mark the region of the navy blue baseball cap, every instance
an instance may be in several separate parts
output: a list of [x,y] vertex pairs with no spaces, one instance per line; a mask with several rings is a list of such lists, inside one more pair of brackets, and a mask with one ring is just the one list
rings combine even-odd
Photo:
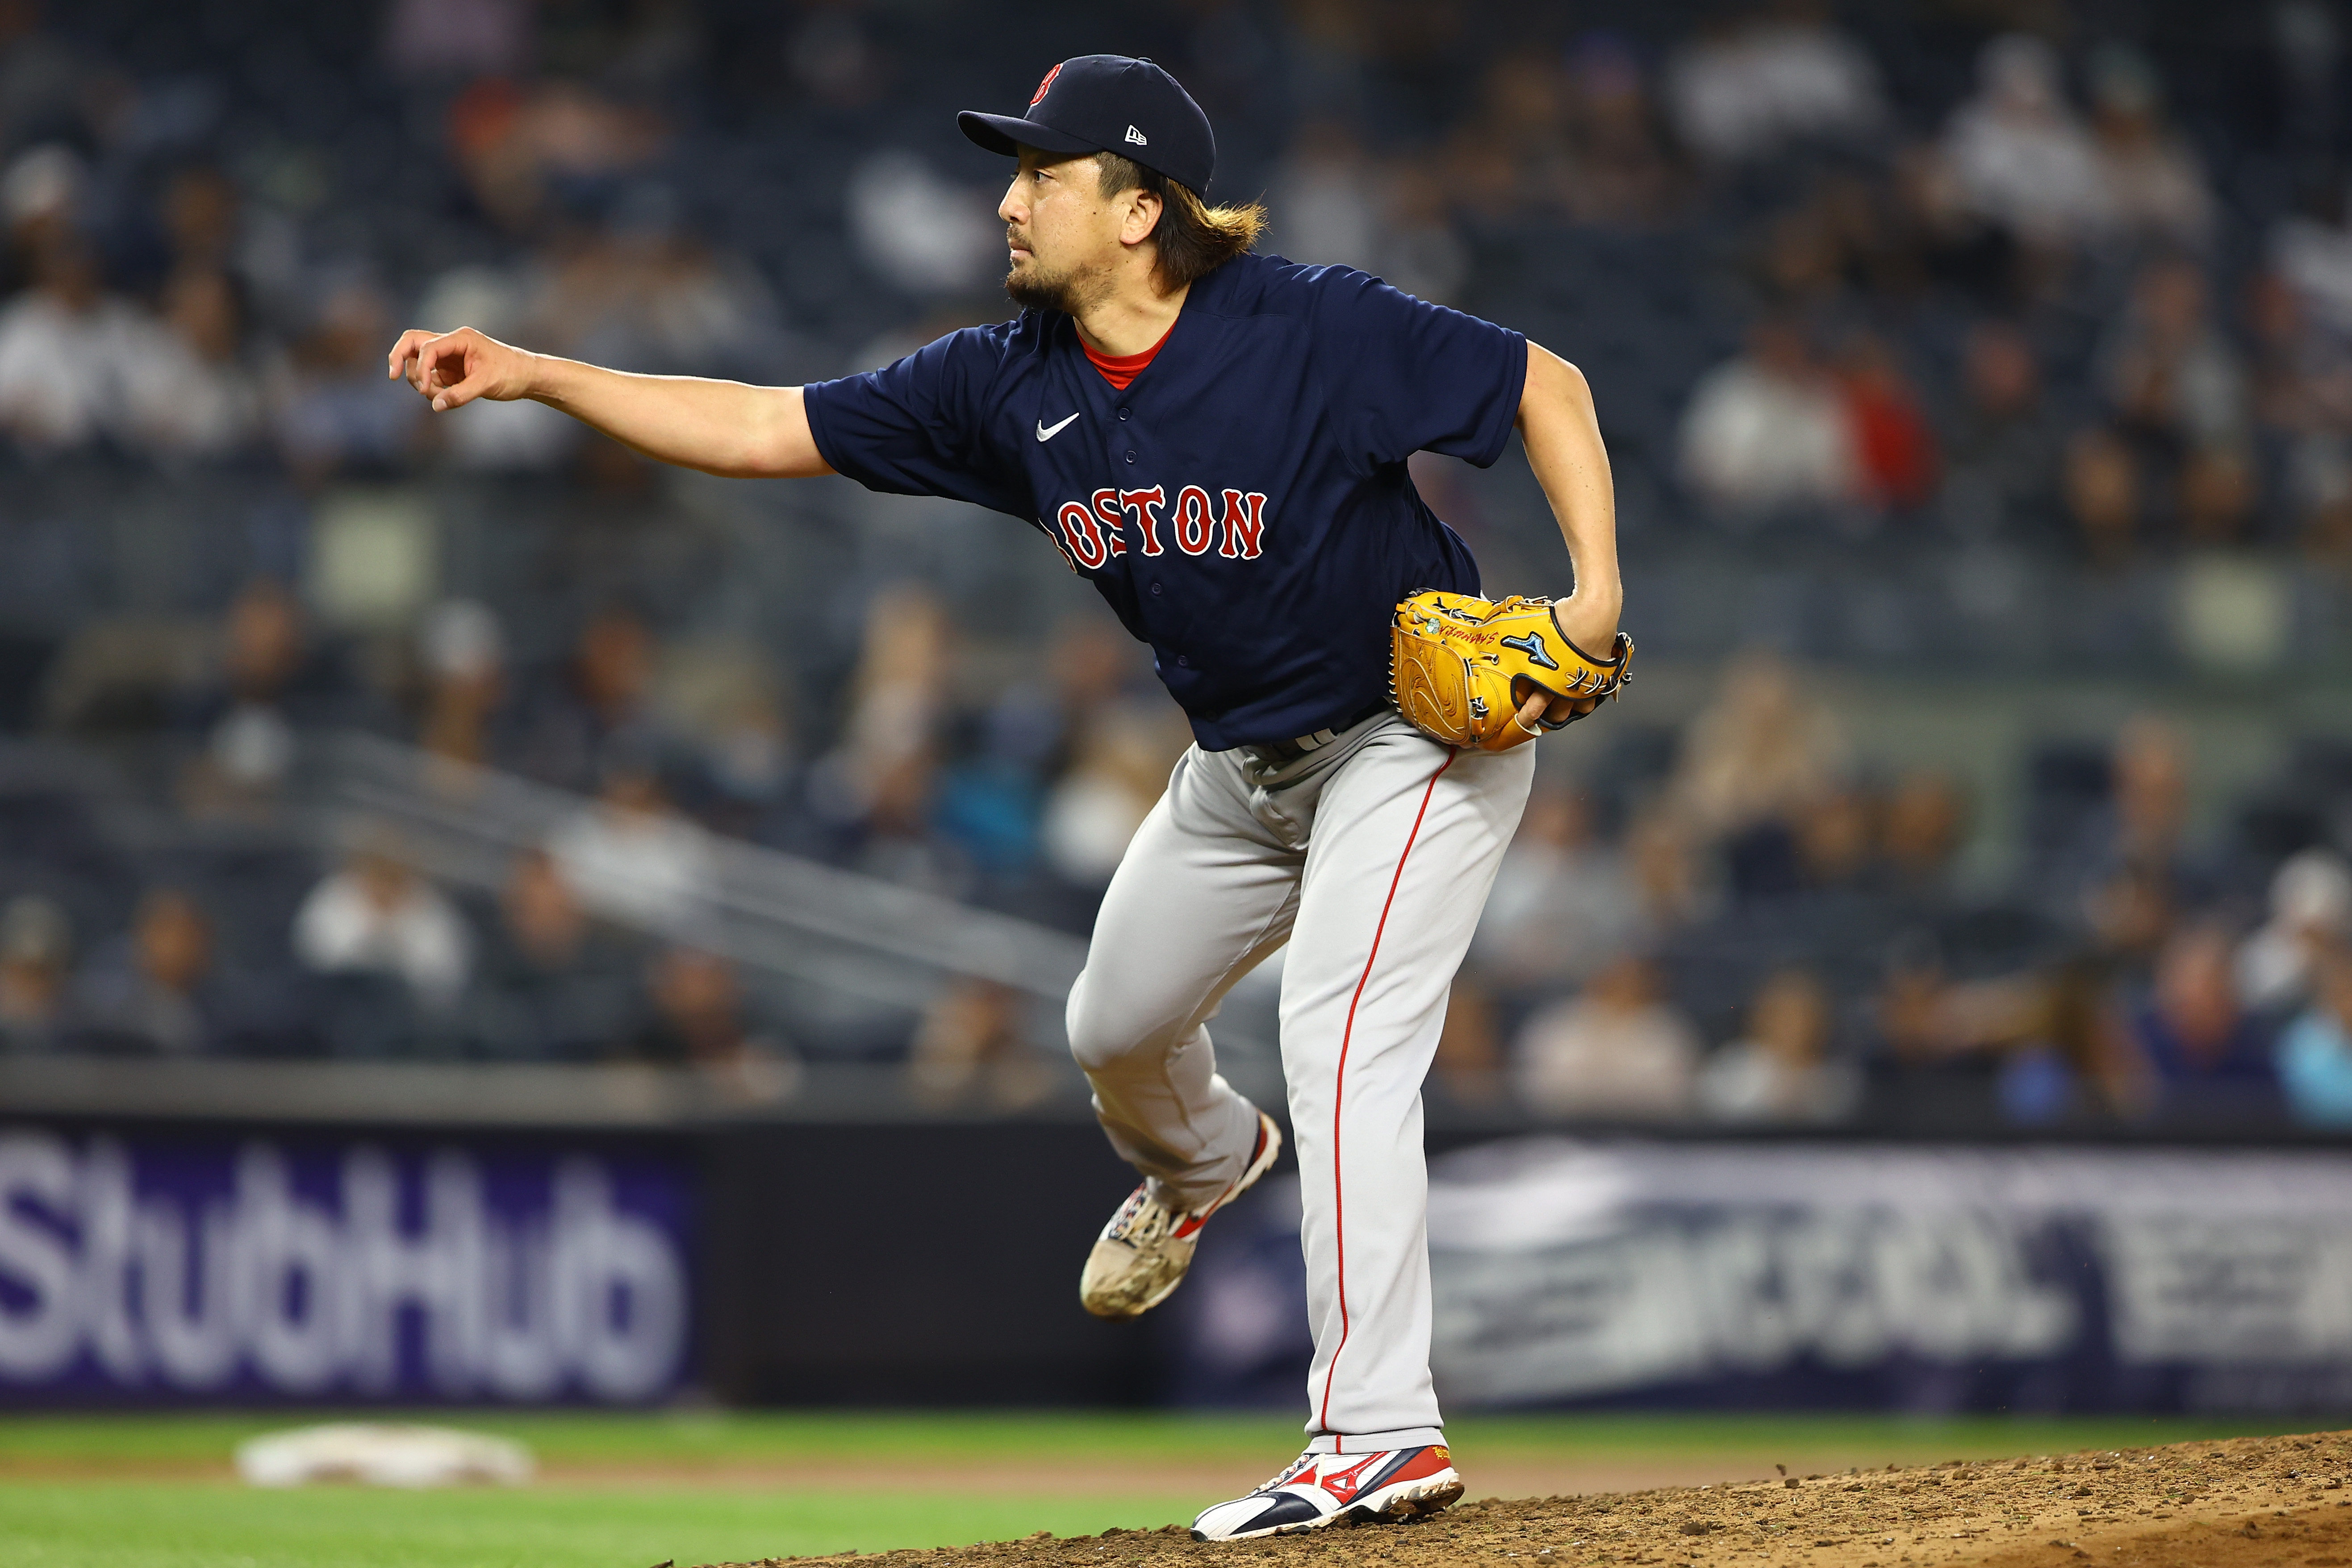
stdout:
[[1066,60],[1047,71],[1022,118],[966,110],[958,114],[958,125],[971,141],[990,151],[1014,156],[1022,144],[1050,153],[1077,155],[1098,151],[1115,152],[1202,195],[1214,168],[1214,141],[1208,119],[1194,99],[1164,68],[1148,59],[1094,54]]

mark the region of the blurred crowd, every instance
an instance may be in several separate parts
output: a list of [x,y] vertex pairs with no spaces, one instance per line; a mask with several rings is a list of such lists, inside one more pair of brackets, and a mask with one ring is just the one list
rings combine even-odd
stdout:
[[[729,844],[785,852],[1083,935],[1104,886],[1190,736],[1132,645],[1104,615],[1069,621],[1034,674],[973,670],[936,593],[901,583],[871,601],[834,744],[803,752],[770,668],[739,649],[665,643],[641,612],[617,602],[589,612],[556,658],[518,668],[495,612],[476,601],[445,600],[390,644],[326,633],[283,583],[249,581],[191,653],[162,664],[94,636],[77,646],[72,679],[50,691],[52,729],[146,776],[131,787],[46,769],[38,747],[0,757],[0,811],[19,829],[0,850],[0,877],[20,892],[0,915],[0,1040],[7,1051],[696,1063],[779,1092],[801,1056],[872,1055],[872,1040],[809,1034],[762,1000],[730,962],[690,940]],[[572,805],[496,874],[436,881],[415,838],[392,819],[357,818],[322,873],[310,838],[336,733],[373,734],[413,747],[425,792],[460,810],[475,805],[485,768],[552,788]],[[1029,1098],[1045,1091],[1012,998],[997,986],[960,985],[879,1045],[883,1056],[910,1055],[929,1090]],[[109,820],[117,802],[171,822],[160,838]]]
[[2013,873],[1990,882],[1959,874],[1974,802],[1951,774],[1859,766],[1839,723],[1788,667],[1768,660],[1741,667],[1669,745],[1622,737],[1584,771],[1544,775],[1455,993],[1439,1062],[1441,1092],[1475,1105],[1509,1095],[1546,1114],[1589,1121],[1811,1127],[1853,1124],[1910,1132],[2099,1126],[2180,1128],[2352,1124],[2352,866],[2329,841],[2352,779],[2352,744],[2313,741],[2221,816],[2217,830],[2192,833],[2186,737],[2154,717],[2126,723],[2108,745],[2050,744],[2028,759],[2025,852]]
[[[949,328],[1002,314],[994,162],[963,147],[946,111],[1018,103],[1057,50],[1115,47],[1168,61],[1217,124],[1220,198],[1265,195],[1281,254],[1364,266],[1416,292],[1523,329],[1591,373],[1618,476],[1637,632],[1649,653],[1718,654],[1763,616],[1658,600],[1684,561],[1722,559],[1744,608],[1794,572],[1868,570],[1895,641],[1936,593],[1958,601],[1970,645],[2095,649],[2133,663],[2192,643],[2243,672],[2296,656],[2285,622],[2352,558],[2352,273],[2336,11],[2285,0],[2249,22],[2161,5],[2132,26],[2062,5],[1470,5],[1459,0],[1193,0],[1098,13],[1040,2],[1021,16],[865,0],[421,0],[93,13],[0,1],[0,724],[25,740],[0,766],[0,1039],[6,1050],[699,1061],[756,1099],[828,1054],[907,1059],[929,1095],[1040,1093],[1026,1005],[998,987],[956,984],[885,1037],[816,1022],[751,972],[677,933],[716,857],[745,841],[1078,933],[1187,736],[1144,659],[1017,524],[825,488],[697,487],[530,403],[434,419],[382,367],[400,326],[460,324],[625,368],[793,381],[866,368]],[[1613,711],[1548,768],[1454,1001],[1439,1081],[1462,1103],[1609,1119],[2011,1124],[2352,1116],[2343,755],[2319,737],[2201,838],[2189,832],[2181,735],[2153,720],[2021,757],[2026,839],[2000,886],[1955,876],[1981,804],[1950,776],[1872,768],[1795,664],[1748,651],[1696,719],[1661,730]],[[320,856],[309,830],[320,737],[357,730],[569,791],[577,810],[490,877],[436,881],[415,845],[379,823]],[[1504,479],[1416,462],[1415,479],[1496,570],[1559,570],[1549,519]],[[107,759],[116,785],[94,786],[46,748]],[[2054,573],[2049,632],[2017,581]],[[126,830],[116,786],[174,824]]]
[[[1593,367],[1621,461],[1684,513],[1737,528],[1790,516],[1861,530],[1892,516],[1932,536],[2007,539],[2108,570],[2173,546],[2302,545],[2333,559],[2352,545],[2352,248],[2336,149],[2337,20],[2319,0],[2283,0],[2266,30],[2179,26],[2129,38],[2045,6],[2024,26],[1786,0],[1560,16],[1548,7],[1224,3],[1141,11],[1120,26],[1171,61],[1209,107],[1225,149],[1218,194],[1265,193],[1285,255],[1368,266],[1413,291],[1510,320]],[[954,94],[1010,100],[1058,16],[1041,5],[1029,29],[929,24],[884,3],[746,9],[709,0],[403,0],[336,16],[253,12],[236,43],[142,24],[128,36],[19,0],[0,16],[0,208],[8,266],[0,316],[0,428],[30,461],[99,450],[156,465],[254,463],[306,485],[438,463],[470,471],[552,473],[586,459],[577,429],[535,406],[485,409],[438,429],[377,373],[380,349],[403,322],[459,323],[630,368],[758,376],[832,372],[1000,308],[992,166],[962,156],[940,113]]]

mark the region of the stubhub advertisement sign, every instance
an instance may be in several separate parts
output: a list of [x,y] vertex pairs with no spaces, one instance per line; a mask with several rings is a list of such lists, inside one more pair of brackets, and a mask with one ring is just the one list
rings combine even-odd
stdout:
[[396,1148],[373,1142],[215,1137],[67,1136],[47,1130],[0,1127],[0,1402],[307,1399],[646,1402],[673,1392],[688,1372],[691,1308],[687,1242],[692,1188],[684,1161],[661,1155],[453,1143]]

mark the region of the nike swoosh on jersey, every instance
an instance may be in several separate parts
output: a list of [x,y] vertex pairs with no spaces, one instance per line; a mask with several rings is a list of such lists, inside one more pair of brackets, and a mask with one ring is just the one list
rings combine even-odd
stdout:
[[1040,443],[1048,441],[1079,417],[1083,410],[1073,413],[1051,426],[1045,425],[1042,420],[1037,421],[1036,438]]

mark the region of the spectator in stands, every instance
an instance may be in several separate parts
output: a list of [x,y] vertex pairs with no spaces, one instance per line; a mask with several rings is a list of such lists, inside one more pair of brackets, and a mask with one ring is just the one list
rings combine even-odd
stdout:
[[1717,695],[1688,723],[1669,793],[1702,841],[1715,842],[1764,822],[1791,822],[1809,803],[1826,795],[1845,771],[1848,749],[1843,728],[1826,707],[1801,689],[1795,672],[1767,650],[1751,650],[1732,661]]
[[1966,829],[1969,808],[1959,785],[1948,773],[1924,768],[1903,774],[1886,798],[1879,824],[1879,861],[1884,869],[1888,890],[1895,894],[1932,902],[1948,893],[1951,864]]
[[614,102],[581,80],[559,78],[526,88],[505,77],[484,77],[449,101],[446,126],[452,151],[479,212],[512,235],[544,232],[552,190],[559,186],[574,193],[609,189],[616,180],[657,157],[667,141],[666,128],[648,107]]
[[1626,863],[1650,930],[1662,936],[1700,922],[1715,913],[1721,900],[1711,860],[1696,841],[1689,819],[1668,803],[1660,803],[1634,812],[1624,834]]
[[2283,497],[2294,527],[2315,555],[2344,557],[2352,544],[2352,342],[2307,297],[2280,266],[2259,272],[2248,286],[2246,316],[2252,340],[2252,402],[2264,446],[2275,441],[2284,448]]
[[2118,1000],[2113,956],[2092,953],[2067,959],[2044,972],[1980,988],[2015,1004],[2012,1027],[1991,1029],[1985,1043],[2000,1052],[1997,1093],[2002,1118],[2015,1126],[2040,1126],[2116,1116],[2135,1117],[2147,1110],[2153,1089],[2145,1066],[2133,1048]]
[[1908,511],[1921,505],[1931,494],[1938,476],[1939,460],[1936,442],[1915,390],[1885,339],[1867,332],[1855,335],[1842,356],[1839,378],[1860,500],[1874,509]]
[[2030,339],[2016,325],[2003,320],[1988,320],[1971,329],[1963,356],[1961,380],[1962,404],[1950,435],[1941,507],[1947,522],[1968,538],[1982,538],[2027,530],[2053,520],[2053,505],[2059,492],[2062,443],[2043,397],[2040,365]]
[[244,362],[242,310],[232,278],[216,267],[176,271],[165,285],[161,322],[142,322],[123,362],[120,382],[121,436],[127,446],[164,461],[227,457],[246,445],[260,428],[261,408],[252,368]]
[[473,936],[454,904],[400,859],[389,839],[378,834],[363,842],[341,867],[320,882],[299,905],[292,934],[293,953],[305,967],[319,974],[353,973],[387,975],[404,982],[415,1000],[428,1012],[445,1013],[456,1005],[467,984],[473,962]]
[[2199,160],[2186,141],[2167,127],[2162,118],[2163,86],[2151,61],[2127,46],[2109,42],[2093,54],[2090,77],[2097,167],[2106,220],[2119,236],[2200,246],[2210,234],[2213,201]]
[[1814,200],[1783,210],[1769,220],[1757,259],[1759,280],[1772,308],[1792,316],[1827,315],[1837,309],[1849,280],[1844,242],[1853,237],[1842,232],[1832,205],[1819,195]]
[[2188,762],[2185,745],[2179,732],[2165,721],[2145,717],[2131,721],[2120,729],[2112,755],[2112,810],[2108,818],[2094,826],[2094,837],[2110,861],[2177,876],[2182,872],[2188,812]]
[[[930,829],[974,879],[985,879],[995,887],[1027,887],[1040,842],[1041,808],[1039,780],[1010,757],[999,754],[984,744],[968,748],[940,770],[931,804]],[[1109,814],[1100,821],[1117,831],[1118,817]]]
[[2109,758],[2109,798],[2050,853],[2041,873],[2045,903],[2058,918],[2080,923],[2100,959],[2126,979],[2145,976],[2174,936],[2176,922],[2199,903],[2201,878],[2186,847],[2188,779],[2181,741],[2174,730],[2160,720],[2139,718],[2123,727]]
[[2139,465],[2130,447],[2107,430],[2096,427],[2078,433],[2067,445],[2063,478],[2064,497],[2081,556],[2093,567],[2112,571],[2129,564],[2140,539],[2142,506]]
[[1405,161],[1391,168],[1374,261],[1379,273],[1400,289],[1437,304],[1456,305],[1471,274],[1472,257],[1451,219],[1447,182],[1424,161]]
[[1612,33],[1598,30],[1582,37],[1568,53],[1566,80],[1570,174],[1563,192],[1569,214],[1578,221],[1603,228],[1642,229],[1662,220],[1677,195],[1676,171],[1662,146],[1643,67],[1628,42]]
[[849,228],[861,261],[872,275],[917,298],[961,298],[983,287],[995,265],[1002,235],[990,213],[988,193],[943,173],[920,155],[902,149],[881,149],[868,154],[850,168],[845,196]]
[[1479,108],[1474,116],[1455,127],[1443,162],[1454,174],[1457,199],[1470,211],[1497,219],[1553,216],[1564,208],[1566,189],[1573,176],[1568,130],[1568,87],[1560,63],[1532,50],[1509,53],[1490,67],[1481,85]]
[[2269,920],[2241,945],[2235,961],[2235,985],[2247,1008],[2273,1017],[2298,1007],[2310,996],[2315,967],[2323,956],[2352,945],[2352,868],[2333,850],[2313,846],[2288,858],[2273,874],[2269,890]]
[[447,600],[436,606],[425,620],[418,643],[426,687],[417,744],[427,753],[448,761],[478,766],[493,761],[492,725],[505,697],[503,636],[497,615],[488,606],[470,600]]
[[2332,1129],[2352,1128],[2352,950],[2337,940],[2321,946],[2312,957],[2310,1005],[2283,1031],[2275,1049],[2275,1067],[2291,1113],[2299,1124]]
[[2109,221],[2106,193],[2095,146],[2063,94],[2059,57],[2050,45],[2028,35],[2010,34],[1990,40],[1979,58],[1979,94],[1956,110],[1945,131],[1942,152],[1962,201],[1973,211],[2037,247],[2064,247],[2101,232]]
[[69,919],[53,901],[34,894],[14,897],[0,913],[0,1048],[17,1055],[55,1050],[71,1023],[69,989],[72,972],[72,936]]
[[1872,268],[1877,293],[1891,299],[1916,296],[1931,286],[1942,286],[1992,309],[2012,310],[2041,293],[2042,256],[2001,222],[1986,215],[1970,198],[1939,145],[1924,143],[1897,148],[1884,200],[1875,206],[1880,230]]
[[88,184],[88,170],[80,154],[63,141],[48,140],[17,152],[0,173],[0,219],[5,219],[7,243],[16,250],[28,253],[45,234],[77,224]]
[[856,110],[870,103],[889,81],[897,61],[875,36],[874,26],[861,24],[858,13],[828,7],[808,12],[792,29],[785,42],[785,59],[793,83],[816,103],[835,110]]
[[1706,1061],[1696,1081],[1696,1101],[1703,1116],[1715,1122],[1820,1124],[1842,1121],[1852,1114],[1859,1102],[1861,1083],[1851,1064],[1831,1060],[1828,1054],[1833,1022],[1833,998],[1818,976],[1807,968],[1789,967],[1768,976],[1749,1004],[1746,1035],[1717,1049]]
[[782,801],[793,775],[794,751],[790,727],[780,700],[772,695],[760,698],[746,697],[719,716],[707,737],[703,758],[704,776],[723,800],[725,820],[740,824],[741,831],[754,837],[763,813]]
[[2252,465],[2241,447],[2216,444],[2200,447],[2190,454],[2179,469],[2178,508],[2183,538],[2191,545],[2216,546],[2244,542],[2252,530],[2258,497]]
[[[773,335],[774,305],[758,274],[738,261],[724,260],[678,227],[675,202],[662,185],[646,185],[631,192],[600,232],[576,237],[548,256],[534,286],[530,313],[534,337],[556,351],[645,371],[707,374],[731,369],[764,370],[753,352]],[[953,221],[969,225],[961,210]]]
[[1502,1103],[1508,1090],[1497,1000],[1486,975],[1473,961],[1458,972],[1452,986],[1428,1087],[1456,1105],[1491,1107]]
[[709,834],[675,810],[653,761],[625,749],[613,755],[599,796],[552,832],[547,847],[562,874],[587,908],[602,917],[643,930],[674,931],[691,918],[706,898],[717,870]]
[[2234,1120],[2274,1113],[2278,1105],[2276,1075],[2264,1035],[2242,1007],[2234,988],[2231,960],[2235,946],[2226,929],[2209,922],[2189,925],[2174,936],[2160,954],[2151,992],[2129,1014],[2131,1042],[2158,1087],[2160,1112],[2173,1118]]
[[2168,868],[2150,867],[2126,862],[2095,873],[2081,891],[2078,914],[2087,934],[2091,958],[2120,984],[2145,982],[2182,915],[2179,888]]
[[666,730],[675,731],[686,766],[680,792],[694,816],[716,831],[753,839],[768,837],[784,825],[778,815],[786,809],[795,762],[782,672],[764,649],[731,639],[692,642],[679,651],[665,678],[658,709]]
[[1766,319],[1751,329],[1747,352],[1702,376],[1685,413],[1680,441],[1683,478],[1710,505],[1734,517],[1835,506],[1853,497],[1857,467],[1853,435],[1836,383],[1818,368],[1801,330],[1790,322]]
[[647,976],[648,1018],[625,1050],[637,1061],[693,1068],[725,1099],[751,1103],[772,1103],[788,1097],[799,1084],[799,1062],[787,1046],[754,1032],[745,1021],[742,988],[733,966],[719,956],[694,947],[669,948],[654,962]]
[[1604,840],[1592,797],[1555,779],[1539,779],[1490,895],[1472,946],[1473,957],[1494,983],[1511,994],[1550,991],[1584,983],[1601,966],[1624,951],[1645,948],[1655,931],[1624,850]]
[[614,604],[599,610],[583,623],[560,676],[530,704],[517,743],[516,764],[521,770],[562,788],[583,790],[596,787],[602,760],[618,747],[651,755],[658,753],[662,740],[648,709],[657,649],[654,632],[640,613]]
[[380,344],[391,334],[392,313],[380,289],[365,278],[349,277],[328,290],[316,308],[307,332],[295,345],[273,388],[274,424],[279,451],[290,469],[315,481],[345,470],[379,471],[406,456],[418,434],[423,404],[383,376]]
[[847,725],[836,747],[818,761],[811,781],[811,805],[847,837],[856,861],[875,874],[942,891],[961,886],[966,874],[929,832],[948,705],[947,671],[952,632],[944,607],[929,588],[898,583],[877,594],[867,612],[865,645],[852,685]]
[[1666,72],[1665,95],[1675,130],[1685,144],[1710,160],[1722,162],[1768,159],[1791,143],[1818,140],[1851,140],[1874,131],[1885,121],[1885,110],[1877,68],[1862,46],[1830,23],[1823,7],[1801,2],[1779,5],[1707,32],[1678,51]]
[[220,1004],[213,986],[212,925],[194,895],[179,888],[157,887],[142,897],[126,943],[116,952],[96,956],[81,983],[82,1034],[100,1049],[176,1056],[202,1054],[218,1045]]
[[1042,831],[1045,859],[1058,874],[1077,887],[1106,887],[1131,838],[1166,789],[1171,769],[1188,742],[1163,703],[1110,704],[1094,710],[1076,736],[1076,752],[1071,766],[1053,786],[1044,807]]
[[1275,247],[1294,261],[1307,264],[1336,264],[1376,270],[1381,202],[1380,179],[1360,140],[1346,121],[1328,117],[1310,120],[1295,139],[1276,174],[1273,204],[1279,215]]
[[616,933],[592,921],[551,856],[532,849],[518,855],[499,900],[499,918],[485,944],[477,975],[471,1020],[478,1049],[492,1056],[543,1060],[588,1060],[601,1053],[626,1032],[633,950]]
[[240,265],[237,251],[242,227],[239,194],[236,185],[218,167],[200,162],[182,169],[171,178],[162,203],[162,214],[175,274],[235,273]]
[[1963,986],[1953,981],[1936,940],[1925,928],[1896,932],[1885,947],[1883,977],[1864,1012],[1875,1043],[1866,1061],[1874,1104],[1872,1120],[1915,1127],[1984,1125],[1997,1115],[1996,1061],[1987,1048],[2018,1034],[2029,997],[2023,988]]
[[310,668],[301,609],[282,584],[265,577],[246,584],[225,614],[217,685],[195,702],[191,716],[202,730],[203,747],[184,784],[190,808],[205,814],[235,811],[267,802],[283,784],[298,752],[297,706],[310,717],[316,673]]
[[1001,692],[985,718],[989,747],[1040,779],[1055,779],[1072,766],[1082,740],[1102,712],[1123,702],[1139,663],[1135,643],[1104,617],[1087,615],[1069,619],[1056,628],[1042,665],[1043,679],[1014,682]]
[[124,421],[121,392],[122,373],[149,337],[135,308],[106,292],[91,246],[61,219],[37,226],[31,237],[31,286],[0,308],[0,425],[21,447],[37,455],[80,448],[121,430]]
[[928,1004],[913,1040],[908,1070],[909,1088],[919,1101],[938,1106],[975,1101],[1001,1112],[1019,1110],[1047,1097],[1053,1090],[1053,1074],[1033,1047],[1026,1033],[1023,998],[1010,988],[988,979],[960,979],[946,985]]
[[2210,319],[2206,281],[2201,269],[2186,258],[2169,257],[2151,263],[2137,276],[2126,313],[2113,324],[2099,351],[2098,380],[2123,428],[2162,451],[2178,454],[2212,445],[2237,446],[2247,439],[2250,409],[2247,378],[2240,357]]
[[2330,196],[2326,213],[2305,212],[2291,214],[2280,219],[2271,233],[2269,246],[2272,263],[2289,298],[2310,323],[2339,340],[2352,332],[2352,225],[2347,225],[2341,192]]
[[1540,1113],[1579,1119],[1672,1122],[1690,1115],[1701,1045],[1692,1023],[1664,996],[1655,965],[1645,956],[1628,953],[1604,967],[1580,994],[1538,1012],[1524,1025],[1516,1045],[1516,1073],[1523,1103]]
[[1875,890],[1880,882],[1878,854],[1883,803],[1871,787],[1856,778],[1838,780],[1795,813],[1791,834],[1801,886],[1807,891],[1859,893]]

